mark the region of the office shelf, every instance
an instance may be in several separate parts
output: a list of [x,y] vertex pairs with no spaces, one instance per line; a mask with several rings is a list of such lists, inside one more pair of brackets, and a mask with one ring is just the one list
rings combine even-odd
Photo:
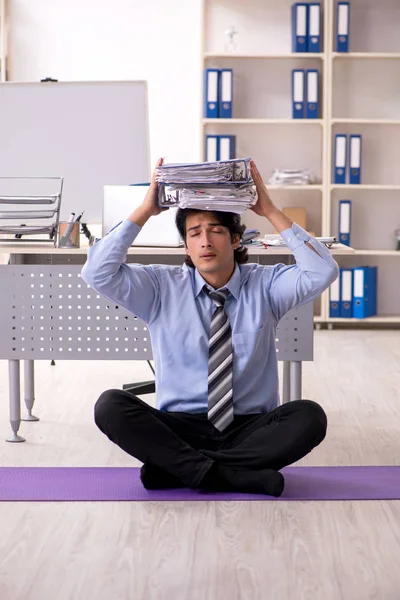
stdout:
[[400,125],[400,119],[374,119],[340,118],[334,118],[330,120],[332,125],[337,124],[361,124],[382,125]]
[[381,184],[331,184],[331,191],[336,189],[341,190],[362,190],[393,191],[400,190],[400,184],[389,184],[385,185]]
[[400,251],[392,250],[367,250],[361,249],[363,250],[355,250],[355,255],[364,256],[373,256],[394,257],[400,257]]
[[205,59],[273,59],[315,59],[315,58],[323,60],[326,56],[322,53],[299,53],[277,54],[245,54],[223,53],[212,53],[207,52],[203,54]]
[[303,119],[281,118],[232,118],[228,119],[218,118],[213,119],[203,119],[203,125],[213,124],[236,125],[242,124],[247,125],[266,125],[270,124],[293,125],[302,125],[307,124],[323,125],[323,119]]
[[[329,289],[322,294],[320,312],[314,319],[315,323],[351,323],[400,324],[399,288],[400,274],[400,251],[367,249],[377,238],[382,246],[391,247],[395,229],[400,227],[400,183],[388,183],[397,179],[397,166],[400,160],[400,122],[398,106],[398,83],[400,75],[400,47],[397,12],[391,4],[379,5],[379,20],[375,14],[376,2],[363,0],[350,4],[350,47],[362,51],[343,53],[336,52],[336,0],[326,0],[323,4],[322,30],[323,38],[323,53],[291,53],[291,18],[288,4],[279,1],[241,0],[203,0],[203,45],[201,56],[203,67],[234,68],[234,115],[249,117],[228,119],[201,119],[201,155],[203,160],[206,134],[236,135],[236,155],[253,157],[278,208],[304,206],[307,214],[307,228],[325,236],[337,236],[337,209],[340,198],[353,200],[352,238],[359,246],[352,256],[336,255],[339,266],[367,264],[379,265],[380,310],[388,316],[365,319],[329,319]],[[336,132],[363,135],[363,179],[382,183],[335,184],[333,180],[334,141]],[[295,67],[301,69],[317,68],[320,75],[320,119],[276,118],[292,114],[291,87],[291,70]],[[303,186],[274,186],[267,183],[274,169],[309,169],[320,184]],[[224,52],[226,24],[236,24],[238,31],[236,52]],[[272,232],[268,222],[255,215],[246,213],[246,227],[257,227],[263,234]],[[395,295],[388,291],[393,282]],[[271,118],[255,118],[264,115]]]
[[378,323],[387,324],[396,323],[400,323],[400,316],[394,315],[392,316],[380,316],[368,317],[363,319],[343,318],[328,318],[323,321],[330,323]]
[[340,53],[332,52],[332,58],[335,59],[341,58],[346,59],[367,59],[388,60],[396,60],[400,59],[400,53],[380,53],[356,52]]
[[286,191],[315,191],[313,190],[322,191],[325,187],[321,184],[316,184],[294,185],[274,185],[266,183],[268,190],[279,191],[285,192]]

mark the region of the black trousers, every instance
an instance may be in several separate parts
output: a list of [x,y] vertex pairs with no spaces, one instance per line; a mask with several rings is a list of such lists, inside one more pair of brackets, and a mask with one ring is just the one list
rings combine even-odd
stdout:
[[[305,456],[325,438],[327,427],[327,419],[324,411],[315,401],[299,400],[285,404],[268,413],[235,416],[233,421],[223,433],[219,432],[208,420],[206,413],[197,415],[179,412],[166,412],[153,408],[129,392],[113,389],[102,393],[95,406],[95,421],[100,430],[113,442],[126,452],[142,462],[156,466],[177,477],[188,487],[196,488],[215,461],[222,466],[242,470],[282,469]],[[207,450],[207,456],[201,452]]]

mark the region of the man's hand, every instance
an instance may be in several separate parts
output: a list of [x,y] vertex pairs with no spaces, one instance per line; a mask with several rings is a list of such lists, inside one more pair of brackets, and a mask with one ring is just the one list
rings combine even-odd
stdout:
[[284,215],[273,203],[268,193],[267,189],[259,172],[253,160],[250,164],[252,178],[256,186],[258,199],[255,205],[250,208],[258,215],[266,217],[279,233],[292,226],[293,222]]
[[251,160],[250,165],[250,169],[253,180],[257,191],[258,199],[255,205],[249,208],[258,215],[267,217],[268,219],[268,214],[275,208],[273,203],[268,193],[267,189],[261,176],[253,160]]
[[156,171],[155,169],[163,164],[163,158],[159,158],[153,172],[150,186],[142,203],[128,218],[128,219],[142,228],[151,216],[156,216],[169,208],[161,208],[158,204],[158,185],[156,179]]
[[163,158],[159,158],[156,164],[156,166],[153,172],[150,186],[142,204],[142,207],[145,213],[146,213],[150,216],[156,216],[165,210],[168,210],[168,208],[163,208],[158,205],[158,185],[156,179],[156,168],[163,164]]

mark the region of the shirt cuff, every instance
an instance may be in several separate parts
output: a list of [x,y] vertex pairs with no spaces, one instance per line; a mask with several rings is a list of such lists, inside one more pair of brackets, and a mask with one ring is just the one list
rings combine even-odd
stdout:
[[293,223],[292,227],[285,230],[281,232],[281,236],[289,248],[293,251],[304,244],[304,243],[309,241],[311,238],[310,234],[305,231],[305,230],[295,223]]

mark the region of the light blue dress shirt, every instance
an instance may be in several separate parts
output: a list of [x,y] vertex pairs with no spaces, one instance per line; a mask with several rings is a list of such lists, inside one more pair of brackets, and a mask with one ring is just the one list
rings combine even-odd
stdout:
[[[211,316],[216,306],[203,289],[205,282],[197,270],[186,265],[178,266],[125,264],[128,250],[141,228],[127,219],[89,248],[87,261],[82,269],[82,278],[101,295],[147,322],[151,338],[156,376],[156,407],[162,411],[205,413],[208,407],[208,345]],[[280,233],[295,256],[296,264],[289,266],[281,264],[266,266],[252,263],[241,265],[236,264],[232,277],[224,287],[231,291],[224,306],[232,328],[233,362],[233,401],[235,414],[267,413],[279,405],[278,367],[275,347],[276,327],[282,316],[292,308],[301,306],[317,298],[338,276],[338,266],[328,249],[296,224]],[[310,240],[319,255],[304,244]]]

